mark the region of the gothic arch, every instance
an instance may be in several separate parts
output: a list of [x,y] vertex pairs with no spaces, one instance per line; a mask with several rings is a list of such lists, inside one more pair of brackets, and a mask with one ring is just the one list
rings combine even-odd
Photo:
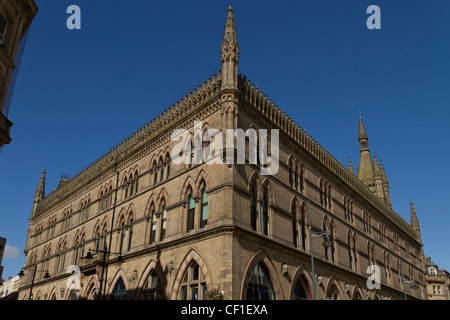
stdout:
[[274,291],[276,300],[284,300],[284,295],[278,275],[276,270],[272,262],[266,253],[262,250],[260,250],[251,258],[244,273],[245,275],[242,281],[241,286],[241,291],[240,295],[242,300],[246,299],[247,288],[250,276],[253,270],[257,264],[262,263],[265,267],[268,273],[273,286]]
[[[128,293],[131,289],[129,282],[125,272],[121,267],[116,273],[114,276],[112,281],[111,282],[112,285],[110,287],[107,294],[110,298],[111,297],[117,282],[121,277]],[[128,299],[131,297],[127,297]]]
[[345,294],[336,278],[335,277],[333,274],[328,280],[324,290],[325,296],[325,298],[328,298],[330,296],[328,295],[332,288],[335,287],[337,290],[339,297],[338,301],[339,300],[343,300],[345,298]]
[[48,301],[49,300],[57,300],[57,290],[55,285],[50,292],[49,297]]
[[163,198],[167,206],[169,195],[167,191],[163,188],[160,192],[158,197],[157,200],[157,209],[155,206],[155,210],[160,211],[160,206]]
[[[262,188],[263,192],[267,191],[267,197],[268,205],[271,206],[276,205],[275,200],[274,193],[271,185],[269,179],[265,179],[262,184]],[[264,196],[264,192],[261,196],[263,197]]]
[[206,185],[207,189],[208,189],[210,185],[209,180],[208,174],[203,168],[198,175],[196,179],[195,185],[196,187],[197,192],[201,192],[200,188],[203,180]]
[[97,291],[99,287],[99,282],[97,277],[92,277],[86,286],[82,294],[80,294],[80,297],[85,300],[89,300],[88,299],[90,295],[91,297],[93,290]]
[[178,270],[178,272],[174,281],[171,297],[172,300],[176,300],[178,295],[178,291],[179,291],[182,280],[182,278],[186,271],[192,261],[194,261],[198,264],[204,275],[206,282],[207,288],[210,289],[212,288],[212,280],[210,272],[208,267],[205,263],[203,258],[199,255],[195,249],[191,249],[187,254],[183,260]]
[[248,181],[248,192],[251,192],[253,186],[256,186],[256,196],[258,200],[262,199],[262,187],[261,182],[259,176],[257,172],[253,172],[250,177]]
[[151,213],[150,210],[153,204],[156,212],[157,208],[157,199],[154,193],[152,193],[147,203],[145,211],[145,216],[149,217]]
[[145,284],[145,283],[152,272],[154,270],[156,273],[160,282],[160,284],[161,288],[165,288],[167,285],[166,278],[162,269],[160,265],[152,259],[147,265],[144,270],[138,283],[136,290],[135,299],[138,300],[142,300],[144,297],[144,293],[143,288]]
[[312,293],[312,279],[310,273],[309,273],[304,265],[300,265],[294,272],[294,276],[293,276],[290,288],[289,297],[291,301],[294,294],[294,292],[295,286],[297,281],[301,279],[303,283],[308,295],[310,300],[314,299],[313,298]]
[[194,196],[197,193],[195,183],[191,176],[188,176],[185,181],[182,189],[180,197],[181,197],[181,201],[185,201],[186,199],[187,192],[189,187],[191,187]]
[[360,296],[361,300],[365,300],[365,296],[362,290],[359,285],[360,284],[355,284],[353,287],[352,291],[350,293],[350,299],[353,300],[357,300],[358,295]]

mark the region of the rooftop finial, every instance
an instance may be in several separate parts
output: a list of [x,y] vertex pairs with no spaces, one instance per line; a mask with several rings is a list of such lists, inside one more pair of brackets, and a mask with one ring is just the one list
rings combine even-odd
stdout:
[[237,39],[235,23],[233,12],[231,5],[228,10],[226,23],[224,35],[222,45],[221,55],[222,59],[222,89],[231,88],[237,88],[238,74],[239,52],[239,45]]

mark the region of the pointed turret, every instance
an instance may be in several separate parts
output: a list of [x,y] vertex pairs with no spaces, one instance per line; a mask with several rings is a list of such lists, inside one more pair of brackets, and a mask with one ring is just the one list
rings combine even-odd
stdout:
[[357,178],[367,185],[373,186],[374,180],[374,169],[370,153],[368,146],[368,136],[365,129],[361,116],[360,115],[359,126],[359,132],[358,139],[360,143],[360,158],[358,174]]
[[418,238],[421,242],[420,227],[419,222],[417,217],[415,211],[413,204],[412,199],[410,199],[411,221],[411,225],[413,229],[417,232]]
[[32,212],[32,215],[30,216],[34,217],[35,215],[38,202],[45,198],[45,181],[46,169],[44,166],[44,169],[41,175],[41,177],[36,191],[35,194]]
[[349,170],[354,176],[355,174],[353,166],[351,159],[351,157],[349,157]]
[[377,197],[384,201],[385,201],[385,197],[384,193],[382,177],[381,170],[379,166],[377,158],[375,152],[374,153],[374,180],[376,193]]
[[45,181],[46,169],[44,166],[44,169],[41,175],[41,177],[36,191],[35,194],[34,200],[37,201],[38,201],[42,200],[45,196]]
[[392,208],[392,206],[390,198],[389,188],[389,184],[384,168],[382,161],[382,159],[380,159],[380,168],[381,172],[383,189],[385,198],[385,201],[388,206]]
[[221,56],[222,58],[222,89],[237,88],[238,80],[239,47],[237,39],[236,31],[235,22],[233,14],[233,10],[230,5],[228,12],[224,36],[222,44]]

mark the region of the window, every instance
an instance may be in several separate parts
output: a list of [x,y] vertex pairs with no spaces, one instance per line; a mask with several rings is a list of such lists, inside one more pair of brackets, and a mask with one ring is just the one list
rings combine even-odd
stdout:
[[88,217],[90,205],[90,197],[86,198],[88,199],[82,199],[80,206],[80,222],[86,221]]
[[350,265],[353,271],[358,271],[357,268],[358,264],[357,251],[357,240],[356,235],[352,232],[350,231],[348,235],[349,249],[349,253]]
[[206,300],[206,295],[205,293],[207,289],[206,283],[203,272],[197,263],[193,261],[186,271],[182,279],[180,294],[180,300]]
[[150,230],[150,243],[154,243],[156,239],[157,221],[156,213],[153,204],[150,210],[151,223]]
[[164,199],[163,200],[161,205],[162,207],[161,229],[160,236],[160,241],[161,241],[165,238],[166,230],[167,214],[166,205]]
[[264,195],[263,200],[263,201],[261,204],[261,213],[260,226],[260,230],[262,230],[264,235],[268,235],[268,204],[266,195]]
[[126,299],[127,291],[124,283],[121,277],[119,279],[114,288],[112,295],[112,300],[124,300]]
[[200,228],[204,228],[207,224],[208,216],[208,195],[206,191],[206,185],[204,185],[202,189],[201,202],[201,211],[200,224]]
[[144,296],[146,300],[156,300],[161,293],[161,289],[160,282],[155,270],[152,270],[144,285],[143,289],[144,293]]
[[193,197],[192,190],[189,191],[188,202],[187,222],[187,232],[188,232],[194,229],[194,225],[195,209],[195,201]]
[[124,249],[125,242],[126,236],[126,230],[124,221],[123,220],[120,226],[121,227],[120,236],[120,242],[119,253],[123,253]]
[[307,294],[306,289],[305,291],[304,281],[299,277],[295,284],[293,298],[292,296],[292,300],[309,300]]
[[319,181],[320,196],[321,206],[329,210],[331,210],[331,187],[329,183],[321,179]]
[[344,210],[345,218],[348,223],[353,223],[353,206],[352,202],[348,197],[344,196],[344,201],[343,206],[344,204]]
[[133,217],[130,217],[128,223],[129,228],[128,232],[128,246],[127,251],[130,251],[132,247],[133,233],[133,226],[134,224]]
[[247,288],[246,300],[275,300],[275,296],[273,286],[269,276],[263,264],[259,263],[254,268],[250,276]]
[[257,212],[256,205],[257,199],[255,189],[255,187],[253,187],[251,191],[250,211],[251,221],[251,228],[256,231],[257,229],[257,222],[256,224],[257,218]]

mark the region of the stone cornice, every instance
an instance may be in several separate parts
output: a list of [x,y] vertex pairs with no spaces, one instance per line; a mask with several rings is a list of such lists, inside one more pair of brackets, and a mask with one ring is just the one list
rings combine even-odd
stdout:
[[266,129],[279,129],[285,135],[280,134],[280,142],[288,142],[308,158],[319,164],[326,173],[333,173],[336,180],[344,184],[352,190],[362,199],[382,213],[389,220],[420,244],[417,234],[409,224],[387,205],[374,194],[353,174],[316,141],[299,125],[283,111],[269,98],[245,77],[239,76],[238,87],[242,97],[240,107],[247,108],[250,113],[259,111],[259,115],[263,114],[261,125]]
[[[122,142],[79,173],[62,186],[56,189],[39,202],[36,211],[36,216],[40,215],[49,208],[63,202],[69,197],[82,190],[88,185],[93,185],[100,182],[105,175],[114,175],[114,167],[116,156],[118,163],[118,170],[125,168],[132,163],[146,155],[154,149],[159,146],[170,140],[173,131],[182,124],[189,127],[195,123],[195,118],[202,119],[205,115],[202,111],[207,104],[214,109],[218,109],[220,104],[216,101],[220,98],[221,76],[220,70],[218,76],[214,75],[197,88],[182,98],[173,105],[135,132]],[[196,118],[191,116],[199,111]]]

